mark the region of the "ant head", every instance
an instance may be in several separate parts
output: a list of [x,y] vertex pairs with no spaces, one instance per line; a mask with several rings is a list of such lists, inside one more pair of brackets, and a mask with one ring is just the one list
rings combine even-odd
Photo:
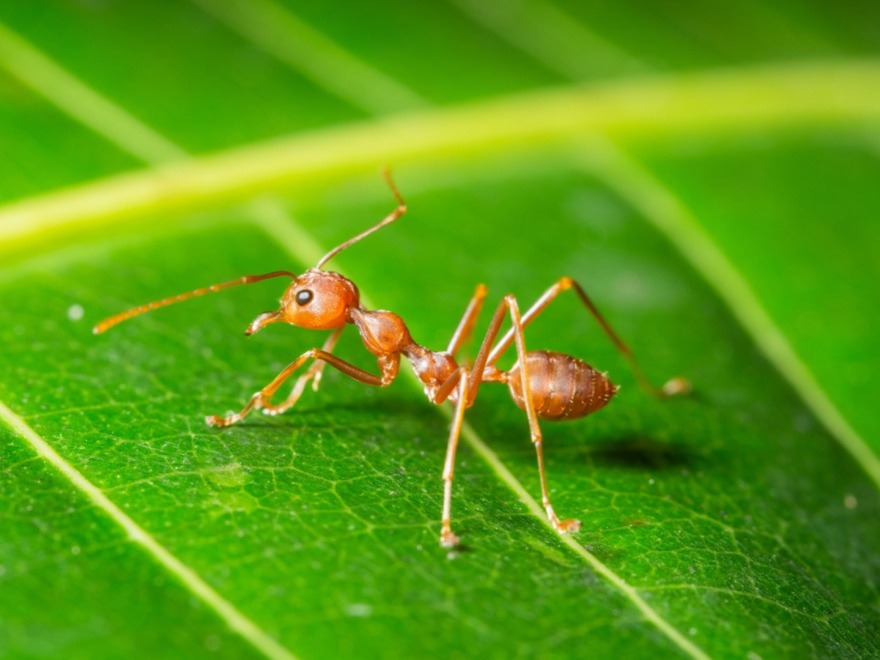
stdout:
[[289,285],[282,298],[279,311],[262,313],[248,328],[246,334],[253,334],[272,322],[284,322],[303,328],[320,330],[333,329],[343,326],[350,319],[350,310],[359,307],[359,293],[357,288],[350,280],[337,273],[313,268],[298,277]]
[[356,286],[348,279],[337,273],[323,270],[323,266],[336,255],[378,230],[394,222],[406,213],[406,205],[391,176],[390,171],[386,168],[383,173],[387,183],[398,203],[397,207],[381,221],[332,249],[320,259],[315,267],[296,277],[283,295],[281,309],[275,312],[266,312],[253,321],[246,331],[249,336],[271,322],[283,321],[299,327],[321,330],[338,328],[350,320],[350,310],[359,307],[359,294]]

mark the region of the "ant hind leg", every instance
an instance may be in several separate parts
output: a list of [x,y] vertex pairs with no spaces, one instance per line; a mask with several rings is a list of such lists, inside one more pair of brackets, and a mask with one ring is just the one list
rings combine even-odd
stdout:
[[[574,519],[560,520],[552,507],[548,490],[543,452],[543,438],[534,401],[531,394],[531,385],[524,334],[524,330],[530,318],[521,314],[515,297],[507,295],[496,310],[471,371],[466,394],[470,404],[475,399],[480,382],[499,379],[499,374],[488,371],[488,366],[494,368],[493,364],[504,350],[514,343],[520,367],[519,374],[525,410],[529,424],[531,439],[536,451],[541,488],[542,503],[553,528],[560,533],[576,532],[580,527],[580,522]],[[495,348],[491,348],[499,333],[504,318],[508,313],[513,326]],[[535,315],[534,306],[527,314]]]
[[[658,398],[665,398],[689,393],[691,389],[690,381],[681,377],[672,378],[660,387],[654,386],[647,377],[631,350],[601,313],[581,285],[570,277],[561,277],[539,297],[539,299],[521,316],[521,325],[523,330],[564,291],[572,290],[618,351],[628,362],[641,388],[649,394]],[[492,349],[487,361],[487,365],[494,365],[515,340],[516,328],[511,328]]]
[[543,454],[543,442],[540,432],[536,441],[533,434],[533,444],[536,451],[542,495],[542,504],[553,528],[560,533],[571,533],[576,532],[580,529],[581,523],[578,519],[572,519],[560,520],[556,514],[550,501]]

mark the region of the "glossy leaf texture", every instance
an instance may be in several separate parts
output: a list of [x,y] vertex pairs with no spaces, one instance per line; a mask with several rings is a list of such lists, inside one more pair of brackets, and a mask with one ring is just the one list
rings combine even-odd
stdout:
[[[264,1],[59,2],[0,5],[0,242],[0,493],[0,654],[12,657],[512,657],[861,657],[878,649],[880,427],[874,414],[880,346],[873,331],[880,257],[878,130],[880,126],[880,16],[875,5],[774,2],[714,6],[462,1],[355,5]],[[562,538],[546,525],[526,418],[500,386],[487,384],[469,412],[455,475],[453,521],[464,546],[449,552],[438,545],[443,463],[451,411],[430,406],[409,372],[387,389],[372,389],[332,371],[284,417],[253,416],[226,431],[208,428],[202,417],[235,409],[323,334],[275,325],[248,339],[241,333],[259,313],[277,307],[281,280],[233,289],[152,313],[95,337],[91,325],[127,307],[246,274],[309,268],[327,250],[387,215],[395,205],[378,172],[390,163],[410,209],[404,219],[338,256],[329,265],[355,279],[368,305],[401,313],[418,342],[444,348],[478,282],[490,287],[490,307],[512,292],[525,308],[562,275],[581,281],[657,383],[682,374],[696,385],[692,396],[661,402],[642,393],[624,361],[573,296],[563,295],[528,329],[527,347],[570,352],[608,373],[623,388],[609,407],[581,422],[543,423],[550,487],[557,512],[583,521],[581,532]],[[372,372],[377,370],[352,329],[336,351]]]

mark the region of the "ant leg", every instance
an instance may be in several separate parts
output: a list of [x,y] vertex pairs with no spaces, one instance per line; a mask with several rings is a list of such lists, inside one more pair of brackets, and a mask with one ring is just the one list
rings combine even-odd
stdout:
[[[312,390],[316,392],[318,390],[326,362],[322,360],[314,360],[306,372],[297,379],[291,392],[283,403],[276,405],[266,405],[261,408],[264,413],[270,415],[280,415],[295,404],[303,393],[308,382],[312,379]],[[334,330],[322,346],[321,350],[327,353],[331,353],[344,327],[340,327]]]
[[451,531],[451,501],[455,456],[458,444],[467,398],[466,394],[467,386],[466,370],[461,368],[443,384],[451,383],[457,388],[457,399],[453,421],[451,426],[442,478],[444,482],[444,491],[440,543],[443,547],[452,548],[459,544],[459,538]]
[[321,349],[313,348],[301,355],[284,369],[267,385],[261,390],[255,393],[240,412],[227,416],[207,416],[205,422],[212,426],[225,427],[236,423],[242,419],[254,408],[271,408],[271,398],[280,386],[298,369],[309,359],[322,360],[352,378],[366,384],[376,386],[386,386],[396,377],[399,365],[399,356],[378,360],[383,374],[378,376],[364,371],[357,367]]
[[489,351],[498,334],[505,315],[509,313],[513,326],[509,334],[515,343],[520,366],[521,386],[532,441],[536,451],[542,495],[542,502],[551,525],[559,533],[576,532],[580,527],[580,522],[574,519],[560,520],[553,509],[550,499],[547,483],[543,451],[543,438],[530,388],[530,378],[526,356],[524,333],[525,324],[520,314],[517,300],[511,295],[507,295],[499,305],[491,321],[468,380],[467,393],[468,407],[473,401],[481,381],[503,380],[504,374],[498,374],[494,366],[486,364],[491,358]]
[[467,341],[470,337],[488,291],[487,287],[479,283],[451,339],[446,351],[452,355],[455,356],[463,343]]
[[[583,304],[618,350],[628,362],[640,386],[648,393],[659,398],[668,397],[689,392],[691,388],[689,381],[681,377],[673,378],[658,388],[649,381],[628,345],[624,342],[600,312],[581,286],[574,280],[568,277],[562,277],[544,293],[522,317],[522,328],[526,327],[561,293],[569,289],[573,289]],[[510,346],[514,339],[516,328],[511,328],[502,338],[492,350],[487,362],[491,367]]]
[[553,528],[560,533],[570,533],[577,532],[581,526],[581,522],[576,519],[572,519],[560,520],[557,516],[550,501],[543,455],[542,436],[539,429],[537,441],[534,433],[532,434],[533,442],[536,452],[542,495],[542,504]]

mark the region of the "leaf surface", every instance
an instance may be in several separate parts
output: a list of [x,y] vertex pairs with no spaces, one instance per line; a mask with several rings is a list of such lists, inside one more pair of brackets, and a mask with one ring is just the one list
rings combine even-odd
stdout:
[[[869,322],[880,237],[874,228],[877,113],[871,21],[802,4],[736,5],[725,13],[517,2],[491,9],[469,2],[352,7],[203,0],[194,4],[10,5],[0,9],[1,148],[17,168],[0,183],[3,248],[0,378],[4,532],[0,541],[0,652],[10,655],[335,656],[481,655],[718,656],[863,656],[878,645],[878,431],[872,411],[878,350]],[[370,305],[399,312],[420,344],[443,348],[478,281],[489,285],[493,302],[512,291],[525,307],[563,274],[582,282],[657,383],[681,372],[697,385],[691,398],[656,402],[640,392],[626,365],[574,298],[561,297],[529,330],[528,346],[578,354],[624,386],[611,407],[583,422],[544,425],[551,492],[557,512],[583,521],[582,532],[562,539],[546,526],[527,422],[502,387],[487,385],[470,411],[456,471],[452,516],[465,547],[449,554],[437,545],[448,412],[432,409],[410,376],[375,391],[333,372],[283,418],[257,416],[222,432],[204,426],[202,416],[236,409],[300,352],[324,340],[319,334],[276,325],[247,340],[240,333],[258,313],[274,307],[282,286],[267,282],[155,312],[95,338],[90,325],[126,307],[249,273],[311,267],[323,252],[388,214],[394,203],[376,172],[391,160],[410,209],[404,220],[337,257],[331,265],[354,278]],[[350,329],[337,353],[370,371],[376,368]],[[763,25],[734,40],[730,25]]]

